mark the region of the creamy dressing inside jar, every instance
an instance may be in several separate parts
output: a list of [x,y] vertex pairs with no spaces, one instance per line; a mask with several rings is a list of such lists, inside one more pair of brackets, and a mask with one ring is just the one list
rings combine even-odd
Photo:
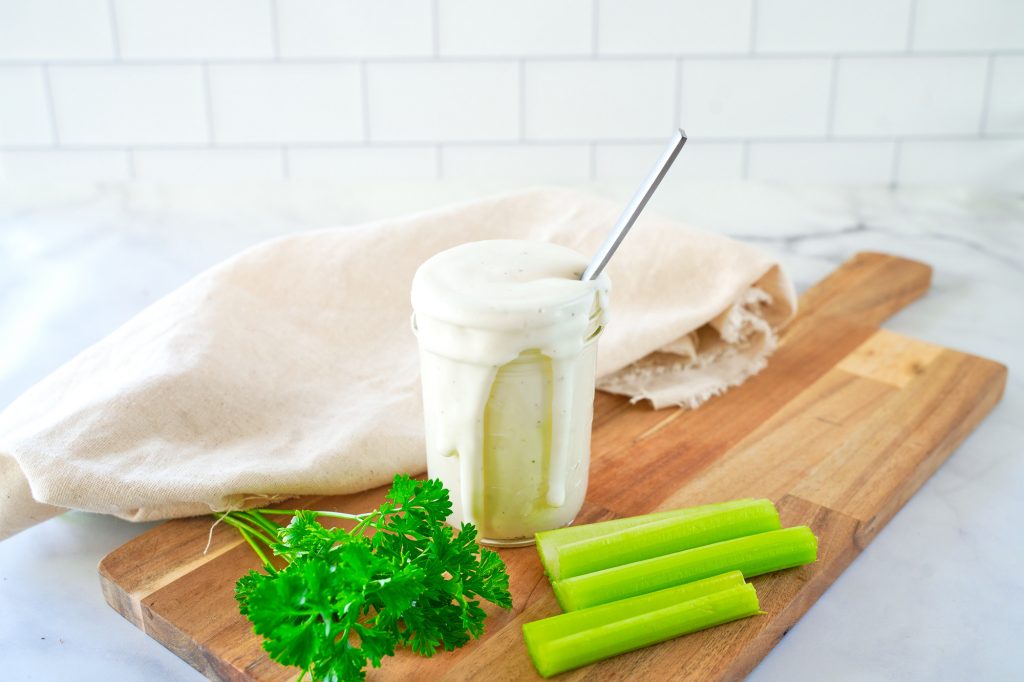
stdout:
[[420,346],[429,476],[440,478],[453,495],[453,524],[465,521],[477,524],[482,540],[495,544],[526,544],[535,532],[570,524],[582,505],[587,483],[596,360],[596,338],[606,322],[609,281],[605,276],[584,283],[578,279],[588,260],[572,249],[544,242],[497,240],[464,244],[435,255],[418,269],[413,284],[414,327]]

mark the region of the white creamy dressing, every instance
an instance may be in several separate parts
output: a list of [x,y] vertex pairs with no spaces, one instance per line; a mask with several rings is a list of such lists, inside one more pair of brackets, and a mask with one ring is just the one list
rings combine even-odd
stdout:
[[[550,359],[550,405],[537,406],[537,389],[524,386],[532,402],[549,417],[529,423],[534,429],[549,421],[550,434],[543,499],[551,509],[565,506],[567,486],[572,475],[585,477],[574,487],[585,492],[587,467],[570,466],[570,451],[581,444],[574,431],[586,427],[585,444],[588,449],[593,393],[593,353],[588,354],[589,366],[581,360],[584,349],[605,323],[609,283],[605,275],[587,283],[578,279],[588,260],[572,249],[544,242],[496,240],[464,244],[435,255],[418,269],[412,286],[414,327],[420,344],[427,432],[428,464],[434,477],[438,473],[452,492],[457,518],[480,525],[482,537],[503,533],[486,521],[501,512],[502,495],[488,495],[492,487],[485,479],[485,417],[496,376],[504,366],[539,353]],[[500,457],[523,457],[522,467],[501,463],[502,478],[521,475],[523,480],[502,480],[502,487],[535,485],[536,455],[525,445],[520,453],[502,449]],[[532,535],[530,519],[502,526]],[[500,403],[513,409],[528,398],[513,395]],[[443,459],[458,458],[458,480],[450,480],[454,471]],[[501,421],[516,428],[518,415],[501,415]],[[574,425],[573,418],[583,407],[587,423]],[[527,439],[536,451],[548,437]],[[563,523],[571,522],[578,508]]]

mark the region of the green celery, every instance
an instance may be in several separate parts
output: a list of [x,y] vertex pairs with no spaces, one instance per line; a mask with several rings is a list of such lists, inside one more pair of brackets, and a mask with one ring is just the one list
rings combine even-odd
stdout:
[[672,510],[576,526],[569,526],[548,531],[538,532],[535,536],[537,548],[543,565],[551,577],[551,564],[556,561],[559,549],[565,545],[634,527],[671,518],[695,516],[715,511],[723,511],[734,508],[740,508],[754,500],[748,498],[733,501]]
[[560,546],[553,557],[549,557],[549,575],[554,580],[567,578],[744,536],[775,530],[781,527],[777,510],[770,500],[738,500],[725,506],[719,505],[695,508],[688,514],[672,516],[594,537],[579,540]]
[[807,526],[798,526],[733,539],[552,582],[556,597],[564,610],[569,611],[585,608],[737,570],[748,578],[770,572],[810,563],[817,559],[817,539]]
[[584,609],[569,612],[524,624],[523,629],[528,640],[543,641],[567,636],[588,629],[627,619],[673,605],[745,584],[741,571],[732,571],[727,573],[661,590]]
[[[615,614],[633,612],[633,608],[621,606],[626,602],[635,603],[637,598],[624,600],[524,625],[524,637],[532,660],[539,673],[546,677],[676,637],[760,613],[756,590],[739,577],[740,583],[725,589],[717,589],[701,596],[675,601],[664,600],[665,607],[646,611],[636,608],[636,614],[622,619],[608,619]],[[545,623],[567,617],[578,617],[571,625]],[[641,599],[655,595],[644,595]],[[667,590],[655,594],[671,592]]]

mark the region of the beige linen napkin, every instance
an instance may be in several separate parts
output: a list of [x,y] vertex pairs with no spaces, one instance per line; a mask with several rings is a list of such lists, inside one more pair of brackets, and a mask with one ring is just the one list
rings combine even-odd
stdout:
[[[415,268],[432,254],[463,242],[491,238],[521,238],[557,242],[589,255],[596,250],[621,207],[607,201],[563,190],[539,190],[506,195],[373,224],[289,236],[256,246],[194,278],[64,365],[0,413],[0,539],[71,507],[140,521],[199,514],[303,494],[350,493],[385,483],[397,472],[422,472],[425,464],[416,343],[410,329],[409,289]],[[696,406],[761,369],[775,344],[775,330],[793,316],[795,303],[791,284],[772,257],[750,246],[647,215],[640,220],[611,263],[611,321],[599,344],[599,388],[666,405]]]

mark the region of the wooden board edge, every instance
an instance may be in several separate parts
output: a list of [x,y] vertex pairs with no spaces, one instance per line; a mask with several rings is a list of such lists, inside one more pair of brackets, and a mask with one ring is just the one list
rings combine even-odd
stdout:
[[116,579],[109,570],[107,560],[110,555],[106,555],[99,563],[97,568],[101,591],[105,601],[111,608],[137,628],[146,632],[142,616],[138,609],[138,604],[133,600],[132,595],[121,588]]
[[147,606],[136,599],[136,596],[122,589],[101,560],[98,566],[101,590],[105,600],[111,608],[151,639],[165,648],[206,678],[218,682],[241,682],[247,679],[221,661],[200,644],[189,639],[174,625],[167,622]]
[[[824,534],[820,529],[819,520],[841,534],[837,537],[828,538],[829,544],[840,550],[830,556],[828,564],[820,571],[814,571],[811,578],[800,591],[797,598],[790,601],[782,611],[773,614],[766,627],[757,634],[722,673],[720,680],[744,680],[787,634],[857,558],[864,549],[855,542],[862,522],[848,515],[817,503],[788,493],[776,501],[786,528],[797,520],[813,527],[821,545],[825,542]],[[787,520],[787,516],[794,512],[800,517],[812,511],[812,517]],[[797,572],[802,569],[789,569]]]
[[976,356],[970,355],[971,359],[990,374],[984,388],[978,395],[978,400],[960,422],[957,429],[951,431],[948,437],[936,447],[914,476],[907,479],[907,483],[898,494],[892,497],[891,502],[868,519],[861,519],[861,525],[855,538],[860,549],[866,547],[874,538],[949,458],[971,434],[975,432],[980,424],[1001,400],[1004,394],[1008,376],[1008,368],[999,362]]
[[188,637],[175,625],[167,621],[144,604],[140,604],[140,614],[144,623],[143,630],[149,636],[209,680],[216,682],[240,682],[247,679],[244,675],[209,651],[206,646]]
[[839,315],[861,324],[879,326],[891,316],[925,294],[931,287],[932,267],[922,262],[878,252],[858,252],[835,270],[800,296],[797,316],[789,325],[817,315]]

